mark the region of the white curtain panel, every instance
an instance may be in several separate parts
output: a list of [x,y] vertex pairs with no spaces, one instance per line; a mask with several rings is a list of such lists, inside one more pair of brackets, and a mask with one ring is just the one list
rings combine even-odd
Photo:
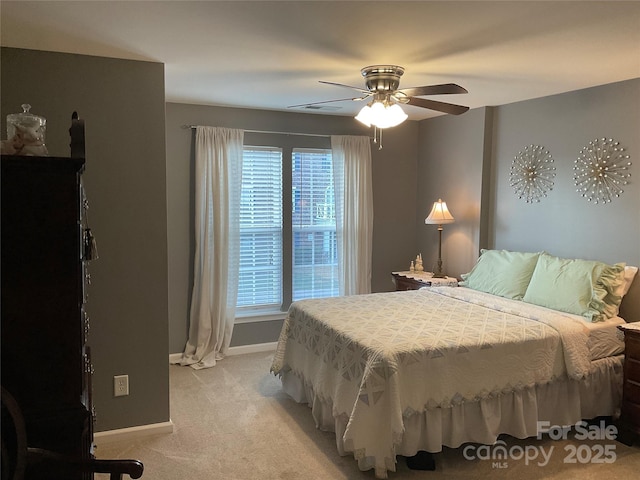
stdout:
[[336,222],[338,257],[340,276],[340,295],[349,295],[371,293],[373,208],[370,138],[361,136],[331,136],[336,211]]
[[227,353],[233,329],[237,296],[239,260],[239,217],[241,193],[244,130],[198,126],[196,130],[195,158],[196,162],[195,199],[195,240],[194,283],[190,314],[189,337],[180,364],[199,369],[211,367]]

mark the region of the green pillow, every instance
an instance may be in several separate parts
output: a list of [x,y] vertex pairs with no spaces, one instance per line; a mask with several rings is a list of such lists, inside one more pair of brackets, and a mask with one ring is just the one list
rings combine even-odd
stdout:
[[624,279],[624,264],[608,265],[601,262],[577,259],[564,259],[542,253],[539,258],[523,299],[526,302],[565,312],[583,316],[590,321],[601,321],[615,314],[615,310],[622,299],[615,294],[615,290]]
[[537,263],[540,252],[534,253],[513,252],[505,250],[487,250],[483,249],[477,263],[469,273],[461,275],[462,280],[461,285],[477,290],[512,299],[522,300]]

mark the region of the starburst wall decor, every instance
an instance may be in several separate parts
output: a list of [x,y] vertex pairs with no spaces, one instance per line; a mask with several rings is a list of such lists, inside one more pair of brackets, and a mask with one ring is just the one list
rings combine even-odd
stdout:
[[553,165],[554,160],[549,152],[545,147],[536,145],[527,146],[515,156],[511,166],[510,177],[510,185],[519,199],[523,199],[528,203],[540,202],[540,199],[547,196],[547,192],[552,190],[554,184],[553,179],[555,176],[555,168]]
[[625,149],[616,141],[612,139],[600,138],[592,141],[580,151],[578,158],[575,162],[574,171],[574,180],[577,192],[589,201],[595,204],[611,202],[613,198],[618,198],[624,191],[621,186],[628,184],[631,175],[628,171],[631,164],[629,160],[630,156],[624,153]]

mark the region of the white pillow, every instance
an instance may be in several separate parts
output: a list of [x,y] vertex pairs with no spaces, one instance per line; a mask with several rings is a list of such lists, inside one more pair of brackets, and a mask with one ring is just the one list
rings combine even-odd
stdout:
[[627,294],[629,290],[635,276],[638,271],[638,267],[632,266],[625,266],[624,275],[624,281],[622,285],[616,290],[616,294],[622,297]]
[[[624,273],[624,279],[620,286],[615,290],[614,294],[621,297],[621,299],[627,294],[634,279],[634,278],[638,271],[638,267],[632,266],[625,266]],[[619,314],[619,304],[616,310],[616,316],[620,315]]]

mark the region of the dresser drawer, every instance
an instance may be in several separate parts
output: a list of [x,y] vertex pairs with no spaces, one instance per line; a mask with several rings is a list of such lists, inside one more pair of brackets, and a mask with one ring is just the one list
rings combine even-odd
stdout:
[[626,355],[625,358],[625,367],[624,365],[625,373],[625,379],[635,381],[640,383],[640,360]]
[[625,353],[628,358],[633,358],[640,361],[640,336],[635,333],[625,333]]
[[632,445],[640,434],[640,331],[634,326],[624,325],[617,327],[625,333],[625,351],[624,370],[623,399],[621,407],[620,426],[620,441],[627,445]]
[[630,402],[625,399],[622,404],[621,410],[622,418],[625,422],[635,425],[636,427],[640,426],[640,404],[632,402]]
[[640,404],[640,382],[626,379],[624,383],[624,400],[639,404]]

